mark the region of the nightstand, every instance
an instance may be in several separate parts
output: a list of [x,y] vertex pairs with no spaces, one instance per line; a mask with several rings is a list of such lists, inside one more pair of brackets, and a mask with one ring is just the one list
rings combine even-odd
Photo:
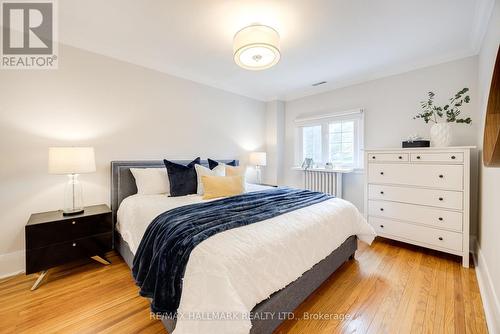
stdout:
[[256,183],[257,185],[271,187],[278,187],[278,185],[271,184],[261,183]]
[[89,257],[103,264],[111,264],[103,255],[112,249],[112,236],[113,228],[111,211],[106,204],[84,207],[84,213],[72,216],[63,216],[62,210],[32,214],[25,228],[26,252],[26,274],[41,272],[37,280],[30,290],[34,290],[40,285],[50,268],[78,259]]

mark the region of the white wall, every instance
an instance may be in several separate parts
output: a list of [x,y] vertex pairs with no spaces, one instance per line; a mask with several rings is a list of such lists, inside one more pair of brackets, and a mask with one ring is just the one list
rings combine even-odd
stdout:
[[264,170],[264,175],[263,177],[264,183],[274,185],[279,185],[283,184],[284,157],[285,119],[285,103],[282,101],[271,101],[266,104],[266,138],[267,160],[267,165]]
[[[463,87],[470,87],[472,102],[463,108],[464,114],[472,116],[473,122],[470,126],[464,125],[454,126],[455,139],[453,144],[460,145],[475,145],[476,141],[479,121],[477,110],[477,102],[479,97],[477,91],[477,56],[463,59],[376,80],[287,102],[285,117],[286,126],[285,155],[285,184],[293,186],[301,186],[302,181],[300,172],[290,170],[296,163],[294,155],[295,133],[295,127],[294,120],[300,115],[311,113],[324,113],[348,110],[361,107],[365,109],[365,144],[366,148],[401,147],[401,140],[415,133],[428,138],[431,124],[427,125],[421,120],[411,119],[419,110],[421,101],[425,99],[428,91],[434,91],[436,95],[436,102],[444,104],[451,96]],[[363,212],[364,207],[363,192],[364,173],[357,173],[345,176],[344,198],[352,202]]]
[[59,70],[0,71],[0,277],[24,269],[24,226],[31,213],[58,209],[62,207],[65,176],[47,175],[47,147],[62,145],[88,145],[96,148],[97,173],[81,176],[86,204],[109,203],[110,161],[132,159],[190,159],[196,156],[218,158],[246,158],[246,152],[265,148],[265,104],[257,101],[102,56],[66,46],[60,46]]
[[[478,247],[478,265],[477,272],[490,333],[500,333],[500,206],[500,168],[492,168],[484,167],[481,163],[480,174],[480,195]],[[490,85],[494,66],[500,41],[500,1],[497,0],[492,14],[487,32],[480,51],[478,62],[478,84],[482,125],[479,132],[479,144],[482,148],[485,115]]]

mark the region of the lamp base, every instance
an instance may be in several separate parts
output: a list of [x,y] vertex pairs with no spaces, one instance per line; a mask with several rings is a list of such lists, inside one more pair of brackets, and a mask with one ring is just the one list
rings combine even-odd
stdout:
[[77,215],[83,213],[84,209],[81,183],[78,180],[78,174],[68,174],[68,181],[65,188],[65,193],[63,211],[63,216],[68,216]]
[[262,184],[262,177],[261,170],[261,166],[257,165],[255,166],[256,174],[256,178],[257,184]]
[[79,209],[63,210],[63,216],[71,216],[81,214],[85,211],[84,210],[83,208],[77,208]]

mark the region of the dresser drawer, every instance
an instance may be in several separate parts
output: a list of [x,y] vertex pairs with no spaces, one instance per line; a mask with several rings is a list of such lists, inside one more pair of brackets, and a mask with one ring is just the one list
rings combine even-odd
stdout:
[[460,212],[446,210],[424,206],[387,201],[371,200],[369,202],[368,214],[371,216],[375,216],[413,222],[421,224],[428,225],[432,227],[453,230],[460,232],[462,231],[462,213]]
[[26,274],[28,274],[48,269],[55,266],[63,264],[67,262],[81,258],[90,257],[96,255],[102,255],[106,252],[112,250],[112,233],[110,232],[86,238],[77,239],[44,247],[33,249],[28,249],[26,253]]
[[31,249],[48,246],[54,244],[85,237],[112,231],[112,221],[111,214],[95,215],[73,219],[69,218],[62,221],[40,224],[30,225],[26,226],[26,248]]
[[406,153],[371,153],[369,154],[368,155],[368,162],[408,162],[409,160],[409,155]]
[[370,184],[368,187],[368,199],[373,200],[384,200],[414,204],[431,206],[459,210],[463,209],[463,192],[432,189],[424,189],[398,186],[380,185],[376,185]]
[[368,183],[374,183],[397,184],[447,189],[452,190],[463,190],[463,166],[459,165],[431,165],[409,164],[369,164],[368,171]]
[[463,153],[411,153],[410,158],[411,162],[437,162],[448,163],[452,162],[461,163],[464,161],[464,157]]
[[430,246],[442,248],[458,252],[462,252],[462,234],[456,232],[446,231],[420,225],[395,221],[388,219],[373,217],[369,217],[369,221],[376,231],[376,232],[382,236],[391,236],[410,243],[415,242]]

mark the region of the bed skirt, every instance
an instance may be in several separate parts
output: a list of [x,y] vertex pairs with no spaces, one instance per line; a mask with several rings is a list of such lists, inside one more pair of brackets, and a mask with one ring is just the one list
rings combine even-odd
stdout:
[[[284,288],[274,293],[267,299],[256,305],[252,310],[254,313],[267,312],[277,313],[282,312],[292,312],[345,262],[350,259],[354,258],[354,254],[357,249],[357,236],[351,236],[327,257],[315,265],[296,280],[288,285]],[[283,320],[276,317],[269,319],[252,319],[252,323],[251,334],[271,334],[280,324]],[[115,249],[119,252],[126,263],[131,269],[134,256],[127,244],[121,237],[120,233],[116,233],[115,238]],[[175,320],[165,318],[162,322],[169,333],[172,333],[175,327]]]

